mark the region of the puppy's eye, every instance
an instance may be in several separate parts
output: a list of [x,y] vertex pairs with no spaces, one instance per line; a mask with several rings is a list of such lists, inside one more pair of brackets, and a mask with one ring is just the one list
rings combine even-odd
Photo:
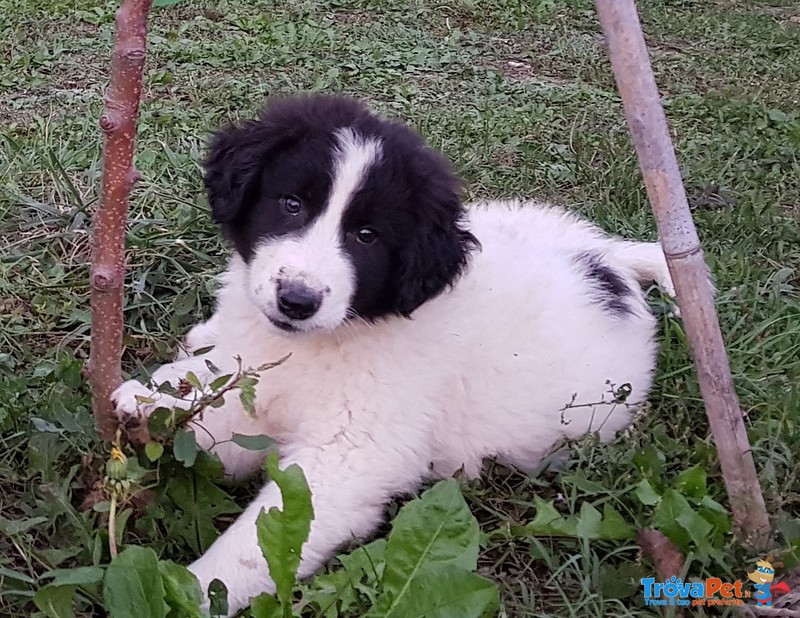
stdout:
[[302,203],[298,197],[290,195],[288,196],[283,196],[279,198],[279,202],[282,207],[285,211],[291,215],[298,215],[302,208]]
[[359,230],[356,235],[357,241],[362,244],[367,245],[371,244],[377,240],[378,236],[377,232],[371,228],[366,227]]

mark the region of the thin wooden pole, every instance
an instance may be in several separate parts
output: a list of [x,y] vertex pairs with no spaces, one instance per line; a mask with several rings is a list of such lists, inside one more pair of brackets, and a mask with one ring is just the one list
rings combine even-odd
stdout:
[[737,397],[715,307],[712,287],[708,279],[708,270],[687,201],[678,165],[648,54],[634,0],[595,0],[600,22],[604,30],[613,69],[662,243],[676,288],[677,298],[691,349],[707,414],[716,445],[723,475],[732,508],[735,532],[741,540],[754,546],[763,546],[769,539],[769,520]]
[[108,441],[114,438],[117,427],[110,396],[121,381],[121,358],[123,323],[122,307],[125,270],[124,241],[129,195],[138,175],[133,164],[134,140],[142,86],[142,75],[146,52],[147,22],[153,0],[124,0],[116,15],[115,38],[110,80],[100,124],[105,136],[101,203],[93,219],[93,251],[90,275],[91,291],[92,326],[89,371],[95,420],[100,437]]

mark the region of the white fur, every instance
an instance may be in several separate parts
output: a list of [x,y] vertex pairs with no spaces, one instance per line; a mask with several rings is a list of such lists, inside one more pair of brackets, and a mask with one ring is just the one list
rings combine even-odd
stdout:
[[[596,431],[606,440],[627,425],[650,389],[656,359],[655,323],[638,283],[655,278],[671,295],[673,288],[660,245],[611,238],[596,227],[564,211],[533,202],[477,204],[470,209],[470,228],[483,244],[465,275],[452,289],[418,307],[410,319],[393,317],[370,323],[352,319],[337,328],[287,336],[268,323],[252,289],[259,257],[250,269],[235,256],[224,275],[215,316],[189,333],[189,348],[215,344],[214,350],[197,357],[184,357],[155,371],[154,382],[176,381],[190,370],[208,383],[213,379],[204,360],[209,359],[224,371],[235,370],[237,354],[249,368],[292,354],[284,364],[263,374],[257,387],[257,418],[248,417],[234,392],[222,408],[206,410],[196,432],[199,443],[219,454],[229,474],[240,478],[258,468],[263,457],[226,442],[232,432],[270,435],[279,441],[283,467],[296,462],[303,468],[312,489],[315,519],[303,552],[300,574],[304,578],[319,569],[344,542],[370,535],[381,520],[385,504],[396,494],[414,491],[423,479],[447,477],[462,467],[469,476],[479,475],[484,458],[494,458],[525,468],[534,468],[558,441]],[[282,503],[276,486],[270,482],[240,517],[191,568],[205,589],[214,577],[226,582],[232,612],[246,605],[252,596],[275,589],[256,539],[255,519],[260,511]],[[631,314],[612,315],[596,301],[574,255],[589,250],[599,252],[633,289]],[[133,380],[114,393],[120,415],[147,414],[155,405],[137,404],[135,394],[150,394],[152,390]],[[612,403],[611,385],[632,385],[627,404]],[[325,251],[338,242],[330,236],[313,240],[313,250]],[[158,405],[188,405],[173,398],[161,399]],[[325,270],[303,264],[302,271]],[[293,252],[276,259],[296,260]]]

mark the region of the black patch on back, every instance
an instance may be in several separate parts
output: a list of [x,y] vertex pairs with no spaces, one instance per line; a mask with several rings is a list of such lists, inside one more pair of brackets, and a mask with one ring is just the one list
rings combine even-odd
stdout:
[[576,256],[575,262],[582,267],[584,276],[591,286],[595,293],[595,298],[609,314],[619,317],[632,314],[632,309],[628,302],[632,295],[632,291],[622,276],[603,260],[602,255],[594,252],[583,252]]

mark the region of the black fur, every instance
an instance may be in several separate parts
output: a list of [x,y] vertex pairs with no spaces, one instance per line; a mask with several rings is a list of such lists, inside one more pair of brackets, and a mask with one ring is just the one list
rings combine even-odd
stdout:
[[633,313],[629,301],[633,292],[625,281],[611,266],[604,262],[600,254],[592,252],[583,252],[576,257],[576,262],[582,267],[584,275],[596,293],[596,299],[610,314],[621,317]]
[[[342,243],[350,255],[357,274],[357,290],[350,306],[355,314],[368,319],[390,314],[410,315],[418,306],[453,284],[467,266],[470,252],[480,244],[465,228],[465,216],[460,199],[460,183],[444,157],[428,148],[422,139],[405,125],[376,117],[359,101],[338,97],[310,96],[272,100],[257,119],[221,130],[213,138],[205,164],[205,183],[213,217],[237,252],[248,262],[259,239],[299,232],[324,211],[331,186],[336,129],[350,127],[365,138],[380,138],[382,145],[382,158],[372,169],[345,211]],[[300,216],[289,217],[277,204],[285,194],[301,197],[305,208]],[[357,242],[354,234],[366,225],[378,230],[379,240],[366,246]]]

